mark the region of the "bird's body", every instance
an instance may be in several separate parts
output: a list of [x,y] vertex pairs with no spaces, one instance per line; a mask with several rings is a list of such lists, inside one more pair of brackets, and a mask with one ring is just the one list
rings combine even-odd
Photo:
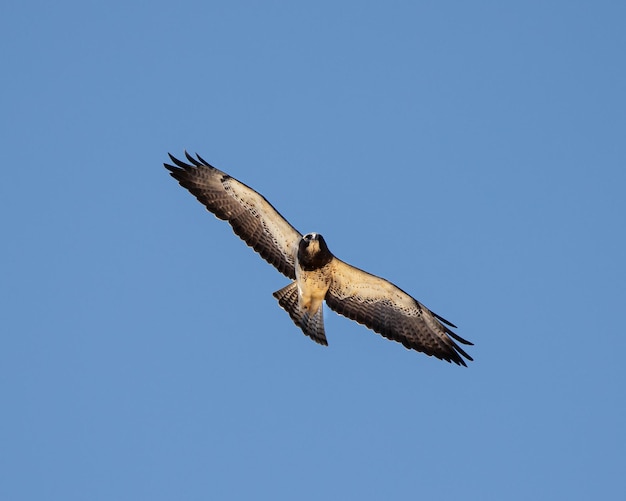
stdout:
[[[299,295],[300,306],[310,314],[314,314],[322,305],[332,281],[333,271],[333,258],[320,235],[310,234],[304,236],[299,243],[295,269]],[[320,248],[320,243],[324,243],[324,249]]]
[[330,251],[323,237],[317,233],[302,235],[285,220],[264,197],[249,187],[210,165],[200,157],[194,158],[185,153],[190,165],[169,155],[175,165],[164,164],[171,174],[217,217],[228,221],[236,234],[282,273],[294,281],[274,294],[280,304],[305,334],[320,344],[327,345],[323,319],[323,301],[334,311],[370,328],[388,338],[401,343],[406,347],[461,365],[467,365],[463,359],[473,360],[454,340],[464,344],[472,344],[450,330],[454,325],[437,315],[389,281],[354,267],[335,257]]

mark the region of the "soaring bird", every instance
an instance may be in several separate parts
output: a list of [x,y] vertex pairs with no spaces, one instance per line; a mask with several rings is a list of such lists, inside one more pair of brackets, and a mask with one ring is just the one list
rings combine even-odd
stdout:
[[345,263],[332,254],[324,238],[318,233],[301,234],[259,193],[236,179],[212,166],[197,154],[195,158],[185,152],[187,163],[169,154],[172,164],[164,163],[172,176],[212,213],[218,218],[228,221],[237,235],[292,282],[273,294],[282,308],[287,311],[294,323],[310,338],[321,345],[328,345],[323,320],[323,301],[332,310],[369,328],[387,338],[398,342],[408,348],[466,367],[465,359],[473,360],[457,343],[473,345],[451,330],[455,325],[430,310],[391,282]]

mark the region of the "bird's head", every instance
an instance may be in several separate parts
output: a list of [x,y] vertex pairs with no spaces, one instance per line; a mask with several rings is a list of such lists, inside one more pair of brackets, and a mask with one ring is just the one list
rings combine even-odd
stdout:
[[299,243],[297,259],[300,265],[305,271],[309,271],[321,268],[322,267],[332,260],[333,256],[321,234],[315,233],[308,233],[302,237]]

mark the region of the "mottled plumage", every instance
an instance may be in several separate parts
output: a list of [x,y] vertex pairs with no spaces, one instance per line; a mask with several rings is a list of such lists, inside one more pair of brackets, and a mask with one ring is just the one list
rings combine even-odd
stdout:
[[356,268],[336,258],[330,251],[323,237],[315,232],[303,236],[284,219],[263,196],[244,184],[212,166],[199,156],[195,158],[185,152],[188,164],[169,155],[174,165],[164,164],[174,178],[220,219],[228,221],[236,234],[283,274],[294,281],[274,294],[280,304],[305,334],[318,343],[327,345],[323,319],[323,301],[336,312],[360,323],[389,339],[402,343],[406,347],[461,365],[467,365],[463,359],[473,360],[455,341],[468,345],[473,344],[454,333],[450,328],[455,326],[430,310],[389,281]]

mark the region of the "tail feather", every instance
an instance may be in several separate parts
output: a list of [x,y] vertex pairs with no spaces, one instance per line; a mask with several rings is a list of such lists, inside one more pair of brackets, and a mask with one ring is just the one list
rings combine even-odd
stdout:
[[273,296],[278,299],[279,305],[288,313],[295,324],[301,328],[304,333],[316,342],[323,345],[328,345],[324,330],[323,311],[322,305],[312,316],[304,309],[300,307],[298,295],[298,288],[296,282],[292,282],[291,284],[273,293]]

